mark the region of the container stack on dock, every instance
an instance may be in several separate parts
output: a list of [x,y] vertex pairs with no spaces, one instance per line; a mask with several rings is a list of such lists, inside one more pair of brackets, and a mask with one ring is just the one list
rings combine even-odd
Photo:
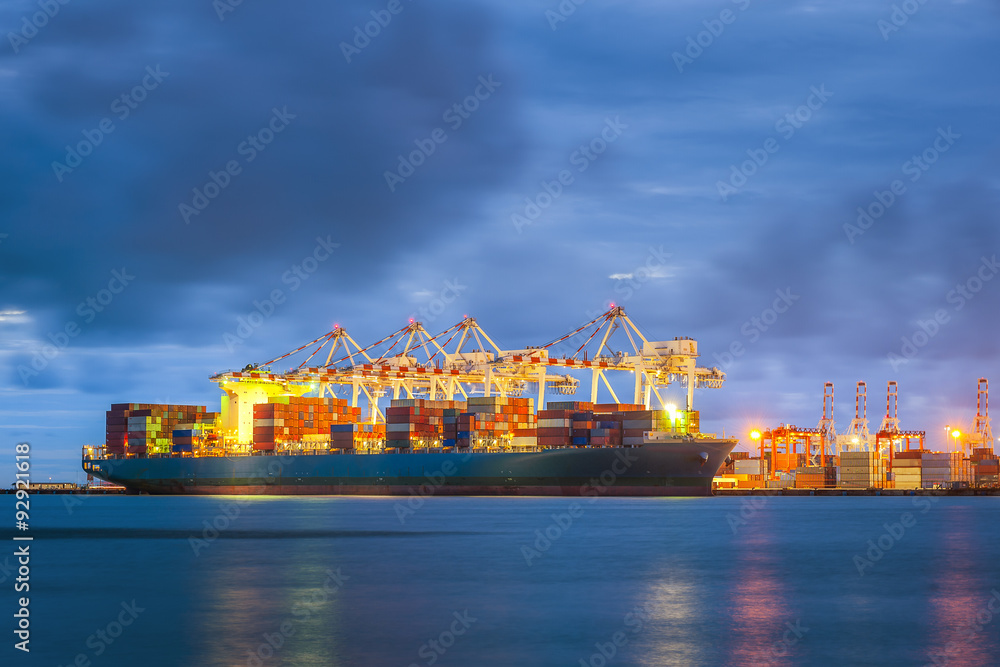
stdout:
[[346,399],[310,397],[278,396],[270,398],[268,403],[254,405],[253,449],[259,451],[275,450],[277,443],[323,443],[324,448],[331,435],[331,425],[336,424],[352,424],[357,422],[361,408],[352,408]]
[[836,468],[831,466],[825,467],[806,466],[808,467],[800,467],[795,470],[794,484],[795,488],[833,488],[836,484]]
[[112,405],[110,410],[106,412],[106,447],[109,454],[119,456],[145,456],[151,454],[168,454],[171,450],[173,429],[180,423],[202,420],[210,420],[213,424],[218,413],[208,413],[205,406],[157,404],[119,403]]
[[840,486],[846,488],[884,488],[885,472],[883,462],[878,452],[861,452],[841,452],[840,457]]
[[893,486],[897,489],[916,489],[921,488],[921,451],[894,452],[891,472],[893,477]]
[[973,468],[975,485],[982,487],[994,487],[1000,485],[1000,461],[992,449],[984,448],[973,449],[973,453],[970,459],[970,463]]
[[961,452],[946,452],[940,453],[922,452],[921,459],[921,488],[928,488],[944,487],[958,483],[969,483],[971,479],[971,468]]

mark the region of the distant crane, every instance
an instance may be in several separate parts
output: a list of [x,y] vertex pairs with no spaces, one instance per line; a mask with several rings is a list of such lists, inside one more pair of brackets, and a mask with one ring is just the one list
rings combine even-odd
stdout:
[[823,413],[816,429],[821,433],[820,444],[822,452],[825,455],[829,450],[830,455],[836,455],[837,438],[834,420],[834,385],[831,381],[824,384],[823,407]]
[[875,439],[876,443],[875,451],[882,452],[883,441],[888,450],[888,457],[891,465],[897,445],[901,451],[911,451],[912,447],[912,441],[916,439],[918,444],[917,451],[923,451],[926,431],[905,431],[899,429],[898,408],[898,387],[896,381],[889,381],[887,385],[887,392],[886,413]]
[[988,411],[988,381],[985,377],[978,380],[977,393],[977,412],[973,427],[974,441],[975,445],[981,448],[993,449],[993,439]]
[[867,451],[871,449],[871,438],[867,416],[867,387],[865,381],[858,381],[856,389],[855,413],[846,433],[841,439],[842,451],[845,444],[848,450]]

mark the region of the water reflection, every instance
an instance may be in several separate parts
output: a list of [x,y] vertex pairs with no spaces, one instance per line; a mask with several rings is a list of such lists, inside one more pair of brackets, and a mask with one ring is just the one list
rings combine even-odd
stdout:
[[[782,528],[771,523],[773,517],[767,513],[760,513],[754,520],[753,525],[745,527],[734,540],[737,554],[730,573],[732,583],[729,595],[730,628],[727,636],[728,664],[792,664],[789,657],[794,654],[794,648],[783,639],[789,629],[785,622],[795,623],[795,619],[786,602],[789,596],[787,585],[781,572],[782,564],[775,531]],[[789,642],[796,640],[795,634],[788,634]]]
[[950,507],[939,510],[948,512],[948,518],[940,524],[942,532],[938,544],[928,609],[931,631],[929,637],[926,664],[942,667],[946,665],[959,665],[971,667],[997,664],[997,656],[991,651],[991,643],[983,640],[996,636],[1000,630],[1000,595],[994,598],[991,591],[983,587],[982,569],[984,565],[975,556],[982,552],[974,547],[980,540],[983,526],[975,522],[976,516],[964,507]]
[[238,666],[285,665],[335,667],[341,663],[338,651],[343,635],[343,618],[340,588],[346,575],[333,566],[334,541],[317,539],[272,541],[254,540],[218,540],[196,560],[194,566],[200,605],[192,615],[189,631],[198,640],[191,643],[201,649],[193,664]]

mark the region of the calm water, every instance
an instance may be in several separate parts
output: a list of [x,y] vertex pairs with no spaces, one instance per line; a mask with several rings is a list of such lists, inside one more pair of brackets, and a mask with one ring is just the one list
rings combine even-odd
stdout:
[[[90,497],[40,496],[32,498],[32,654],[27,661],[12,649],[9,629],[0,664],[70,665],[80,654],[93,665],[460,665],[465,666],[600,665],[1000,665],[1000,498],[913,499],[909,498],[769,498],[752,511],[741,498],[584,500],[570,517],[573,499],[433,498],[400,520],[401,500],[389,498],[225,499],[185,497]],[[12,579],[5,574],[3,604],[13,612]],[[9,523],[13,523],[13,497],[5,496]],[[217,538],[204,522],[221,526]],[[869,549],[881,539],[884,553]]]

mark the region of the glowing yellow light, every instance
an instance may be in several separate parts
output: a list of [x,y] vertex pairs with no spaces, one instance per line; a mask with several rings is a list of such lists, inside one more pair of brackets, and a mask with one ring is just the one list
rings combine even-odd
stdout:
[[761,433],[760,431],[755,429],[755,430],[751,431],[750,435],[751,439],[755,440],[759,440],[761,437]]
[[958,430],[953,430],[951,433],[952,437],[956,438],[956,439],[960,437],[962,433]]

